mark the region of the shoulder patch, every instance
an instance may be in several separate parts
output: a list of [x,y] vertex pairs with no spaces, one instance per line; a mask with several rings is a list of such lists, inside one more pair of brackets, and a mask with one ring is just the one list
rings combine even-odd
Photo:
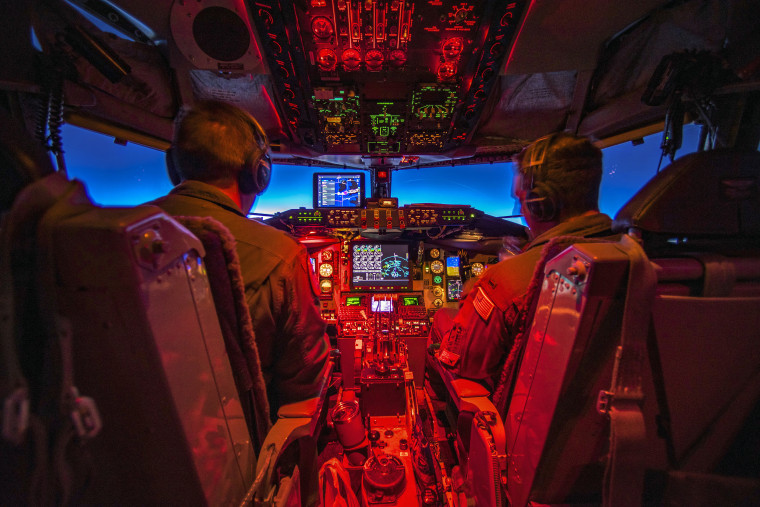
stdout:
[[478,287],[473,303],[474,308],[480,316],[482,318],[487,321],[491,314],[495,305],[482,289],[482,287]]

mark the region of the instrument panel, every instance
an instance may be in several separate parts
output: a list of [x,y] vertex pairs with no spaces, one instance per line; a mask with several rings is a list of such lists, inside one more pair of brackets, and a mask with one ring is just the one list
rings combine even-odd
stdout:
[[357,208],[308,209],[304,208],[289,210],[277,215],[276,219],[268,222],[273,225],[290,229],[297,227],[309,227],[375,232],[383,231],[422,230],[437,227],[445,227],[449,226],[466,227],[474,225],[478,218],[484,216],[483,212],[464,205],[407,205],[402,207],[361,209]]
[[[364,205],[355,207],[298,208],[281,213],[265,222],[290,233],[307,248],[321,313],[336,353],[336,372],[331,384],[340,386],[329,402],[328,421],[341,450],[339,456],[362,506],[459,505],[440,485],[450,483],[454,468],[463,458],[452,451],[449,435],[457,426],[456,421],[441,421],[436,418],[430,391],[425,388],[429,341],[434,315],[444,309],[455,310],[487,268],[498,261],[502,235],[520,235],[521,226],[493,218],[470,206],[434,204],[395,206],[395,199],[368,199]],[[483,505],[494,505],[500,494],[497,487],[476,494]],[[486,475],[493,476],[494,460],[475,457],[470,465],[490,471]],[[490,442],[488,431],[484,431],[484,442]]]

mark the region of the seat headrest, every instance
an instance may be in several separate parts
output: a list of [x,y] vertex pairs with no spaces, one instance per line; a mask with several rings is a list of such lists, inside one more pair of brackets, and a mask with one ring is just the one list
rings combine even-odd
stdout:
[[616,216],[612,226],[615,231],[624,232],[634,227],[644,233],[677,235],[682,236],[747,237],[760,236],[760,152],[721,149],[687,155],[677,160],[658,174],[624,205]]

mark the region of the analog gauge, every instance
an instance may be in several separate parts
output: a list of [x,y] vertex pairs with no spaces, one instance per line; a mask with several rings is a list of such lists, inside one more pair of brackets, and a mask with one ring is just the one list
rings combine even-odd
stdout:
[[434,248],[430,250],[430,257],[434,259],[437,259],[440,255],[440,250],[436,248]]
[[443,305],[443,301],[440,299],[438,298],[433,301],[433,305],[435,308],[439,308]]
[[440,275],[437,275],[433,277],[433,283],[441,285],[443,280],[442,277]]
[[319,272],[320,276],[325,277],[329,277],[333,274],[333,268],[332,264],[324,263],[319,266]]
[[477,277],[481,275],[483,272],[485,268],[483,264],[478,262],[474,262],[476,263],[472,263],[471,268],[472,275]]
[[375,70],[381,68],[384,60],[384,56],[382,52],[375,49],[371,49],[366,52],[365,57],[365,62],[368,69]]
[[330,72],[336,69],[337,62],[337,57],[334,51],[330,49],[325,48],[318,50],[317,57],[317,63],[321,71]]
[[455,59],[462,53],[464,45],[462,37],[455,37],[446,40],[442,47],[444,59],[448,60]]
[[444,270],[444,266],[442,262],[440,260],[436,260],[431,263],[430,266],[431,271],[435,274],[442,274]]
[[435,286],[432,290],[433,295],[437,298],[440,298],[443,294],[443,290],[441,287],[437,286]]
[[437,74],[440,81],[447,81],[452,79],[456,76],[457,70],[457,65],[453,62],[444,62],[438,69]]
[[359,69],[361,62],[361,55],[358,50],[352,48],[345,50],[342,54],[342,62],[344,67],[346,71],[354,71]]
[[311,24],[312,32],[314,36],[320,39],[326,39],[332,36],[334,32],[333,25],[331,21],[327,17],[323,16],[318,16],[313,19]]
[[405,64],[407,60],[407,56],[405,52],[399,49],[391,51],[390,55],[389,60],[392,66],[397,67],[401,67]]
[[328,261],[332,260],[333,254],[332,250],[324,250],[322,253],[322,260],[327,261]]
[[332,290],[332,281],[329,279],[324,279],[320,282],[319,287],[320,285],[320,291],[323,293],[330,293]]

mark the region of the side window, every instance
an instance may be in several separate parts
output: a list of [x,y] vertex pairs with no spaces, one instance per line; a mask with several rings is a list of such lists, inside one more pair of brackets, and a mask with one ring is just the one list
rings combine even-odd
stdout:
[[72,179],[79,179],[84,183],[91,198],[96,204],[107,206],[132,206],[152,200],[166,194],[172,187],[165,168],[165,155],[162,151],[131,143],[124,145],[116,143],[112,137],[70,125],[64,125],[62,133],[64,153],[68,176]]
[[[643,138],[643,142],[634,144],[630,142],[612,146],[603,149],[603,173],[600,191],[599,205],[602,212],[614,217],[624,204],[657,173],[659,164],[661,170],[671,163],[667,157],[661,160],[661,149],[662,133],[656,133]],[[700,126],[693,124],[684,125],[682,148],[675,154],[677,158],[696,151],[700,132]]]

